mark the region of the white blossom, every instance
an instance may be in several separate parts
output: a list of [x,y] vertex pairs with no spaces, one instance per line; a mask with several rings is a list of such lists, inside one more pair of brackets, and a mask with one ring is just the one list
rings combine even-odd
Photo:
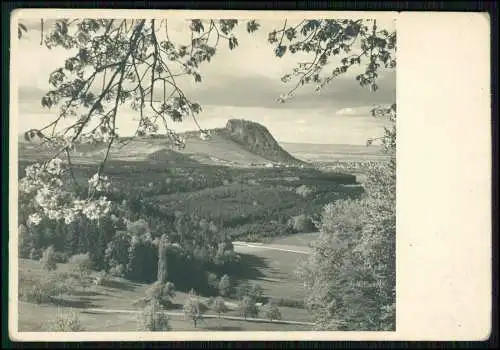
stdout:
[[107,176],[103,176],[96,173],[88,180],[90,190],[94,189],[97,191],[101,192],[109,189],[110,185],[110,184],[109,180]]
[[[111,208],[111,202],[105,197],[101,197],[96,200],[84,200],[77,198],[71,190],[65,189],[63,181],[61,177],[66,169],[66,163],[59,158],[55,158],[48,162],[46,168],[39,164],[35,164],[31,165],[26,168],[26,176],[19,181],[19,189],[21,194],[28,197],[34,207],[34,212],[29,216],[28,221],[29,225],[37,225],[45,218],[52,220],[64,220],[65,224],[70,224],[80,215],[84,215],[91,220],[97,220],[110,212]],[[94,187],[99,191],[109,188],[109,181],[107,177],[96,174],[89,180],[89,184]]]
[[63,161],[59,158],[55,158],[51,160],[50,160],[47,165],[46,170],[49,174],[56,175],[60,175],[65,169],[65,165]]
[[39,213],[32,213],[34,214],[30,214],[28,218],[28,225],[31,226],[37,226],[42,220],[42,218]]

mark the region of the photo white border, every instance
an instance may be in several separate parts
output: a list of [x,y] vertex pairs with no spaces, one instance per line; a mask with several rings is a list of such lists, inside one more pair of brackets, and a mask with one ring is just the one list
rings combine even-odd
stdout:
[[[9,268],[9,333],[12,341],[145,341],[176,340],[404,340],[437,341],[486,340],[491,332],[491,251],[491,198],[490,21],[488,13],[335,11],[287,11],[139,10],[79,9],[19,9],[12,12],[11,25],[10,107]],[[18,150],[17,137],[18,97],[16,79],[17,19],[46,17],[143,18],[160,18],[165,16],[207,18],[267,19],[276,18],[395,18],[398,38],[397,97],[398,112],[397,173],[397,321],[396,332],[109,332],[55,333],[49,332],[18,332],[17,327],[17,170]]]

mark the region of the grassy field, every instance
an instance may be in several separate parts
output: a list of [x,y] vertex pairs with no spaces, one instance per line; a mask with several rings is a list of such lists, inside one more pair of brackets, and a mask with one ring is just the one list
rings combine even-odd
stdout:
[[[108,332],[137,331],[137,314],[131,313],[99,313],[76,308],[62,308],[50,305],[38,305],[27,303],[19,303],[19,320],[20,326],[19,331],[38,332],[42,332],[49,331],[48,323],[43,320],[55,320],[61,312],[73,311],[77,313],[81,323],[85,331],[94,332]],[[210,318],[207,318],[202,321],[194,328],[192,322],[188,320],[182,315],[169,315],[170,323],[173,331],[306,331],[311,330],[311,327],[306,325],[294,325],[282,324],[274,322],[265,322]]]
[[[137,313],[117,312],[101,313],[97,311],[116,310],[141,310],[138,302],[145,294],[148,285],[132,282],[123,279],[115,278],[104,286],[94,286],[59,297],[55,303],[38,305],[19,301],[19,331],[47,331],[47,321],[54,320],[61,311],[73,310],[78,313],[82,326],[88,331],[135,331],[137,326]],[[279,251],[272,249],[282,243],[288,247],[295,243],[305,242],[306,238],[313,238],[316,234],[303,234],[278,239],[270,245],[270,249],[250,247],[237,247],[236,251],[240,254],[242,266],[248,266],[248,270],[241,270],[241,276],[235,277],[235,283],[250,282],[258,283],[264,290],[265,297],[298,301],[303,300],[305,293],[302,285],[295,276],[295,268],[299,260],[305,258],[305,255]],[[207,318],[195,329],[190,321],[182,315],[182,306],[187,294],[177,291],[172,308],[168,310],[172,328],[177,331],[208,330],[233,331],[290,331],[311,330],[311,325],[283,324],[270,322]],[[20,275],[28,279],[46,278],[47,272],[41,269],[39,261],[21,259],[19,263]],[[283,320],[306,322],[311,322],[308,312],[304,308],[280,306]],[[236,306],[236,300],[225,299],[231,309],[225,316],[239,316]],[[68,264],[59,264],[56,273],[69,272]],[[300,249],[300,243],[294,246]],[[207,314],[214,314],[210,310]]]

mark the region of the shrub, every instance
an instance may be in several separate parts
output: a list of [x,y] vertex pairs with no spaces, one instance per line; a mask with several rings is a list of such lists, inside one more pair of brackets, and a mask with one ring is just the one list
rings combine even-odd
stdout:
[[124,277],[125,273],[125,267],[123,264],[119,264],[119,265],[112,266],[108,271],[110,276],[119,277]]
[[82,326],[78,316],[75,312],[68,312],[66,313],[60,313],[56,319],[49,324],[49,331],[58,332],[80,332],[85,330]]
[[150,301],[154,299],[158,300],[163,307],[167,307],[171,305],[171,301],[175,296],[175,285],[171,282],[162,283],[159,281],[154,282],[146,291],[146,301]]
[[275,305],[283,307],[300,308],[305,308],[305,304],[303,300],[298,300],[282,298],[278,298],[280,299],[275,299],[271,301],[275,304]]
[[207,283],[209,287],[213,289],[218,290],[219,281],[217,275],[213,273],[209,272],[207,274]]
[[263,298],[263,291],[262,287],[258,284],[254,283],[250,284],[248,283],[244,283],[239,286],[238,286],[236,291],[236,295],[238,299],[243,299],[244,297],[248,297],[252,299],[256,302],[261,301]]
[[101,270],[95,278],[94,280],[94,284],[100,286],[105,285],[109,280],[106,271],[102,270]]
[[33,260],[37,260],[41,259],[42,255],[39,249],[33,248],[31,248],[29,254],[29,259]]
[[263,309],[264,317],[269,319],[270,321],[277,320],[281,320],[282,316],[280,311],[276,304],[272,303],[267,303],[269,304],[264,305]]
[[230,294],[231,288],[231,282],[229,276],[226,274],[224,274],[221,278],[218,285],[219,294],[222,296],[226,296]]
[[296,216],[292,218],[292,222],[291,222],[293,230],[297,232],[309,232],[315,229],[314,223],[313,223],[311,219],[304,214],[302,214]]
[[220,319],[221,314],[223,314],[227,312],[229,310],[223,298],[219,296],[220,297],[215,298],[215,299],[211,305],[213,310],[218,316]]
[[259,310],[254,299],[248,296],[244,296],[239,302],[238,304],[238,308],[241,316],[245,319],[247,319],[247,317],[257,317],[259,313]]
[[138,320],[138,331],[170,331],[171,329],[168,316],[166,315],[162,306],[160,302],[156,299],[153,299],[149,302],[148,302],[142,311],[139,315]]
[[54,251],[54,258],[57,263],[67,263],[69,258],[67,253],[61,252]]
[[93,264],[89,254],[87,253],[85,254],[79,254],[72,256],[69,260],[69,262],[71,270],[78,274],[82,277],[85,277],[89,275]]
[[29,282],[21,280],[19,284],[18,295],[19,293],[19,299],[26,302],[37,303],[35,304],[50,303],[52,300],[53,294],[53,290],[46,285],[38,281],[33,281]]
[[45,270],[49,271],[56,270],[57,266],[54,247],[53,246],[49,246],[43,253],[41,260],[42,268]]
[[28,277],[21,273],[19,277],[19,284],[18,291],[19,299],[24,301],[39,304],[54,302],[53,298],[65,293],[69,293],[76,289],[74,279],[67,274],[62,273],[58,274],[52,274],[36,277]]
[[304,198],[308,197],[309,195],[313,193],[313,190],[306,185],[302,185],[296,188],[296,193]]

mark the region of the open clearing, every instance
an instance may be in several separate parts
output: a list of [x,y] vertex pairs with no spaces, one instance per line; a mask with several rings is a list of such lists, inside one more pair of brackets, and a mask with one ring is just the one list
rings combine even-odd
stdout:
[[[137,331],[137,313],[140,309],[136,302],[144,296],[148,285],[132,282],[122,279],[115,279],[105,286],[93,286],[75,294],[62,296],[58,305],[48,304],[41,305],[19,302],[19,331],[47,331],[47,320],[54,320],[61,310],[76,310],[86,331]],[[281,237],[268,244],[246,246],[242,244],[235,244],[235,249],[241,256],[243,264],[251,264],[256,273],[250,278],[240,279],[235,275],[236,283],[253,282],[260,284],[266,297],[299,301],[303,300],[305,293],[304,287],[295,275],[295,270],[301,260],[307,257],[307,241],[313,240],[318,234],[299,234],[288,237]],[[173,331],[211,330],[230,331],[290,331],[311,330],[311,324],[286,324],[261,320],[218,319],[213,316],[205,319],[195,330],[191,321],[186,319],[182,313],[182,305],[186,297],[185,293],[177,292],[173,301],[174,305],[168,311]],[[19,263],[19,272],[25,276],[43,278],[46,273],[37,261],[21,259]],[[307,323],[311,322],[308,312],[304,308],[280,307],[283,320],[295,321]],[[240,315],[236,309],[236,300],[226,299],[231,310],[225,315],[237,319]],[[58,272],[67,272],[69,267],[65,264],[58,264]],[[293,253],[293,249],[303,253]],[[210,310],[207,314],[213,314]]]

